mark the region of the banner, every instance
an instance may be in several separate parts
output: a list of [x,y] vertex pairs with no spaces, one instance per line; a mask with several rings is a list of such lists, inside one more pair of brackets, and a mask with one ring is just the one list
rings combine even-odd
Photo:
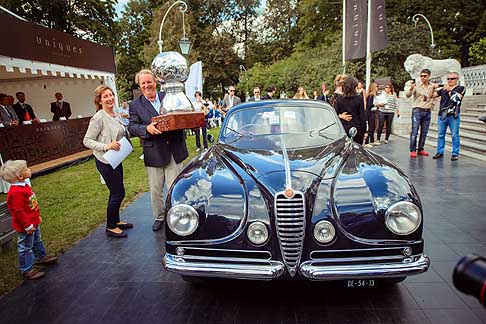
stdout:
[[344,0],[345,2],[345,44],[345,60],[349,60],[366,57],[366,55],[367,9],[367,0]]
[[112,73],[116,73],[116,69],[114,57],[114,49],[75,37],[66,33],[41,26],[35,23],[27,22],[0,12],[0,55],[28,60],[82,68],[99,71],[104,71]]
[[202,63],[203,62],[199,61],[190,66],[190,73],[188,78],[186,82],[185,83],[185,91],[186,95],[191,101],[195,101],[195,93],[198,89],[202,94]]
[[371,1],[371,36],[370,43],[371,51],[373,52],[381,50],[387,47],[387,34],[386,27],[385,4],[385,0],[368,0]]

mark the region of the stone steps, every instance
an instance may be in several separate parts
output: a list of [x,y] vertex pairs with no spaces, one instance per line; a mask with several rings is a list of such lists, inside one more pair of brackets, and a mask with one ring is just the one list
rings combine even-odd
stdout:
[[[468,156],[469,157],[484,161],[486,161],[486,142],[480,143],[474,140],[471,140],[465,136],[465,134],[460,132],[461,141],[460,142],[460,155]],[[437,147],[437,131],[431,126],[428,134],[426,143],[434,147]],[[447,152],[451,152],[452,148],[451,142],[451,137],[449,133],[447,133],[445,138],[446,144],[445,148]],[[435,154],[435,152],[429,152]]]

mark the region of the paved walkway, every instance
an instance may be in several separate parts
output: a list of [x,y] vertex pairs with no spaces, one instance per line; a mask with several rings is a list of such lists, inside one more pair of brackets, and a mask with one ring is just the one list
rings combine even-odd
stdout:
[[369,323],[486,323],[486,313],[477,300],[457,292],[452,285],[452,269],[461,256],[474,252],[486,254],[486,222],[483,207],[486,195],[486,164],[467,158],[452,162],[449,155],[438,161],[427,158],[408,159],[407,140],[393,136],[390,143],[373,149],[396,162],[411,178],[421,196],[424,207],[426,250],[432,261],[431,269],[425,274],[409,278],[403,283],[391,288],[382,289],[346,290],[338,283],[278,282],[273,283],[251,282],[218,282],[210,286],[193,288],[185,283],[176,275],[163,271],[161,265],[164,234],[151,232],[152,221],[148,194],[144,195],[123,211],[124,217],[135,224],[127,239],[107,239],[102,225],[77,245],[61,256],[59,265],[49,269],[46,278],[36,282],[27,282],[0,299],[0,323],[69,323],[114,323]]

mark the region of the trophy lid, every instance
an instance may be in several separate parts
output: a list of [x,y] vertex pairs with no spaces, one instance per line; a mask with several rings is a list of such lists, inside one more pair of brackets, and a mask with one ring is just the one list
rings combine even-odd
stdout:
[[171,51],[172,52],[163,52],[158,54],[153,60],[151,64],[151,69],[156,79],[160,83],[185,82],[189,75],[189,69],[187,61],[180,53]]

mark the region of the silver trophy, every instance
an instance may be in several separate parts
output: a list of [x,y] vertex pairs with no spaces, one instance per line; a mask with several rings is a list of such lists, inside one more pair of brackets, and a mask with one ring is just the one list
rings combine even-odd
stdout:
[[151,69],[157,81],[161,84],[161,88],[165,93],[162,103],[162,107],[168,112],[193,112],[194,108],[191,102],[184,92],[185,88],[184,83],[187,79],[189,75],[189,69],[187,61],[182,55],[177,52],[169,51],[171,52],[161,52],[155,57],[151,64]]

